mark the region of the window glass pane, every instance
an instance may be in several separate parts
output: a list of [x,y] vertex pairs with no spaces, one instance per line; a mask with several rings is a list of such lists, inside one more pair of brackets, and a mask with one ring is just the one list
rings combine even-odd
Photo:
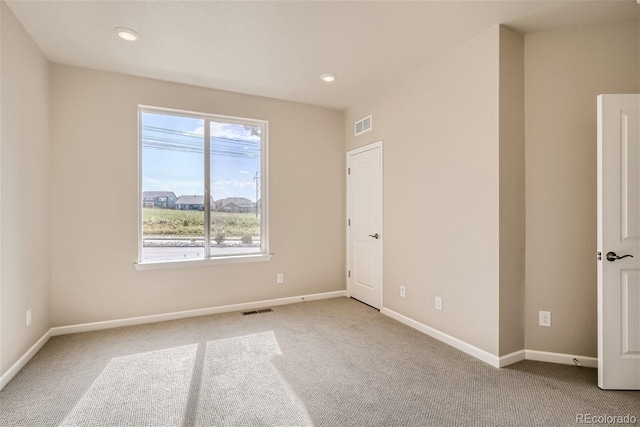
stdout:
[[141,112],[142,162],[142,250],[141,261],[154,261],[204,258],[204,120],[157,113]]
[[217,122],[211,121],[210,126],[210,184],[211,194],[214,200],[214,206],[211,213],[211,256],[253,253],[261,253],[260,209],[261,205],[260,171],[261,127]]

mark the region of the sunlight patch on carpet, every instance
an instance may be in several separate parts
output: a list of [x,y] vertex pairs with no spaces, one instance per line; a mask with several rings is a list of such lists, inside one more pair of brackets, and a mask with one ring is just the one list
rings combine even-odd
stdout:
[[182,412],[175,408],[184,408],[188,397],[190,382],[198,344],[112,358],[100,375],[61,424],[65,426],[118,425],[179,425],[182,420]]
[[207,342],[205,363],[198,405],[197,425],[302,425],[309,426],[313,424],[305,407],[271,363],[271,358],[282,354],[274,333],[271,331],[255,334]]

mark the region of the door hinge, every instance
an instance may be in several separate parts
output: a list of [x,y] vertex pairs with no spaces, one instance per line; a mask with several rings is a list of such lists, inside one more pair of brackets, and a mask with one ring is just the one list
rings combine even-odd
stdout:
[[348,175],[350,175],[350,168],[348,168]]
[[348,270],[348,277],[350,277],[350,270]]
[[348,226],[350,226],[350,219],[348,219]]

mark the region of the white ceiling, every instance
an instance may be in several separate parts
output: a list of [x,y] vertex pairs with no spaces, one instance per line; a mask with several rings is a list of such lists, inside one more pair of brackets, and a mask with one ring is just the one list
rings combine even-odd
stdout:
[[[67,1],[53,0],[41,1],[7,0],[8,5],[49,59],[53,62],[300,102],[340,109],[344,109],[376,88],[410,72],[457,45],[497,24],[504,24],[523,33],[543,31],[560,27],[618,21],[640,17],[640,7],[635,0],[567,1],[327,1],[255,1]],[[130,27],[141,35],[139,42],[127,43],[117,38],[112,30],[116,26]],[[319,75],[328,72],[338,74],[338,80],[330,85],[320,81]]]

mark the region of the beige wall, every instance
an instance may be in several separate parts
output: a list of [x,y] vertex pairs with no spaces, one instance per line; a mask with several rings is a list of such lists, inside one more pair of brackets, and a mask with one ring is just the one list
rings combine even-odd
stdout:
[[[383,306],[494,354],[498,353],[499,221],[499,154],[498,137],[499,31],[496,27],[458,47],[347,110],[345,121],[347,150],[380,140],[384,140],[383,215],[384,225]],[[373,114],[373,130],[357,137],[353,137],[353,122],[369,114]],[[434,296],[443,297],[443,311],[434,309]],[[399,296],[399,285],[406,286],[406,299]]]
[[500,27],[499,119],[500,197],[499,217],[500,221],[500,244],[499,254],[500,271],[499,312],[499,355],[501,356],[524,349],[524,319],[523,315],[525,283],[525,195],[524,122],[524,36],[505,27]]
[[[49,312],[50,280],[50,258],[49,145],[49,63],[4,2],[0,2],[1,14],[1,132],[0,149],[1,153],[0,178],[1,187],[0,232],[1,236],[0,259],[1,312],[0,319],[0,373],[4,374],[50,327]],[[26,313],[27,309],[32,309],[32,326],[26,327]]]
[[[596,356],[595,187],[596,96],[601,93],[639,92],[639,22],[635,20],[590,27],[573,28],[521,36],[503,27],[490,30],[350,108],[346,116],[346,149],[350,149],[378,140],[384,140],[384,306],[499,356],[525,349],[589,356]],[[374,130],[357,137],[352,136],[353,121],[372,113]],[[537,327],[539,309],[552,311],[553,328]],[[443,312],[433,310],[433,296],[444,297]],[[397,287],[407,286],[407,299],[398,297]]]
[[[345,198],[343,112],[274,100],[60,65],[52,65],[52,172],[51,177],[53,238],[52,243],[52,326],[58,326],[171,312],[345,289],[344,204]],[[274,255],[270,262],[264,262],[143,271],[134,269],[137,253],[137,104],[269,120],[270,249]],[[276,275],[284,272],[285,284],[276,284]]]
[[[603,25],[532,34],[525,36],[526,186],[526,265],[525,344],[527,349],[597,357],[596,311],[596,95],[603,93],[639,93],[639,21],[633,20]],[[538,325],[538,310],[552,311],[552,328],[543,328]]]

